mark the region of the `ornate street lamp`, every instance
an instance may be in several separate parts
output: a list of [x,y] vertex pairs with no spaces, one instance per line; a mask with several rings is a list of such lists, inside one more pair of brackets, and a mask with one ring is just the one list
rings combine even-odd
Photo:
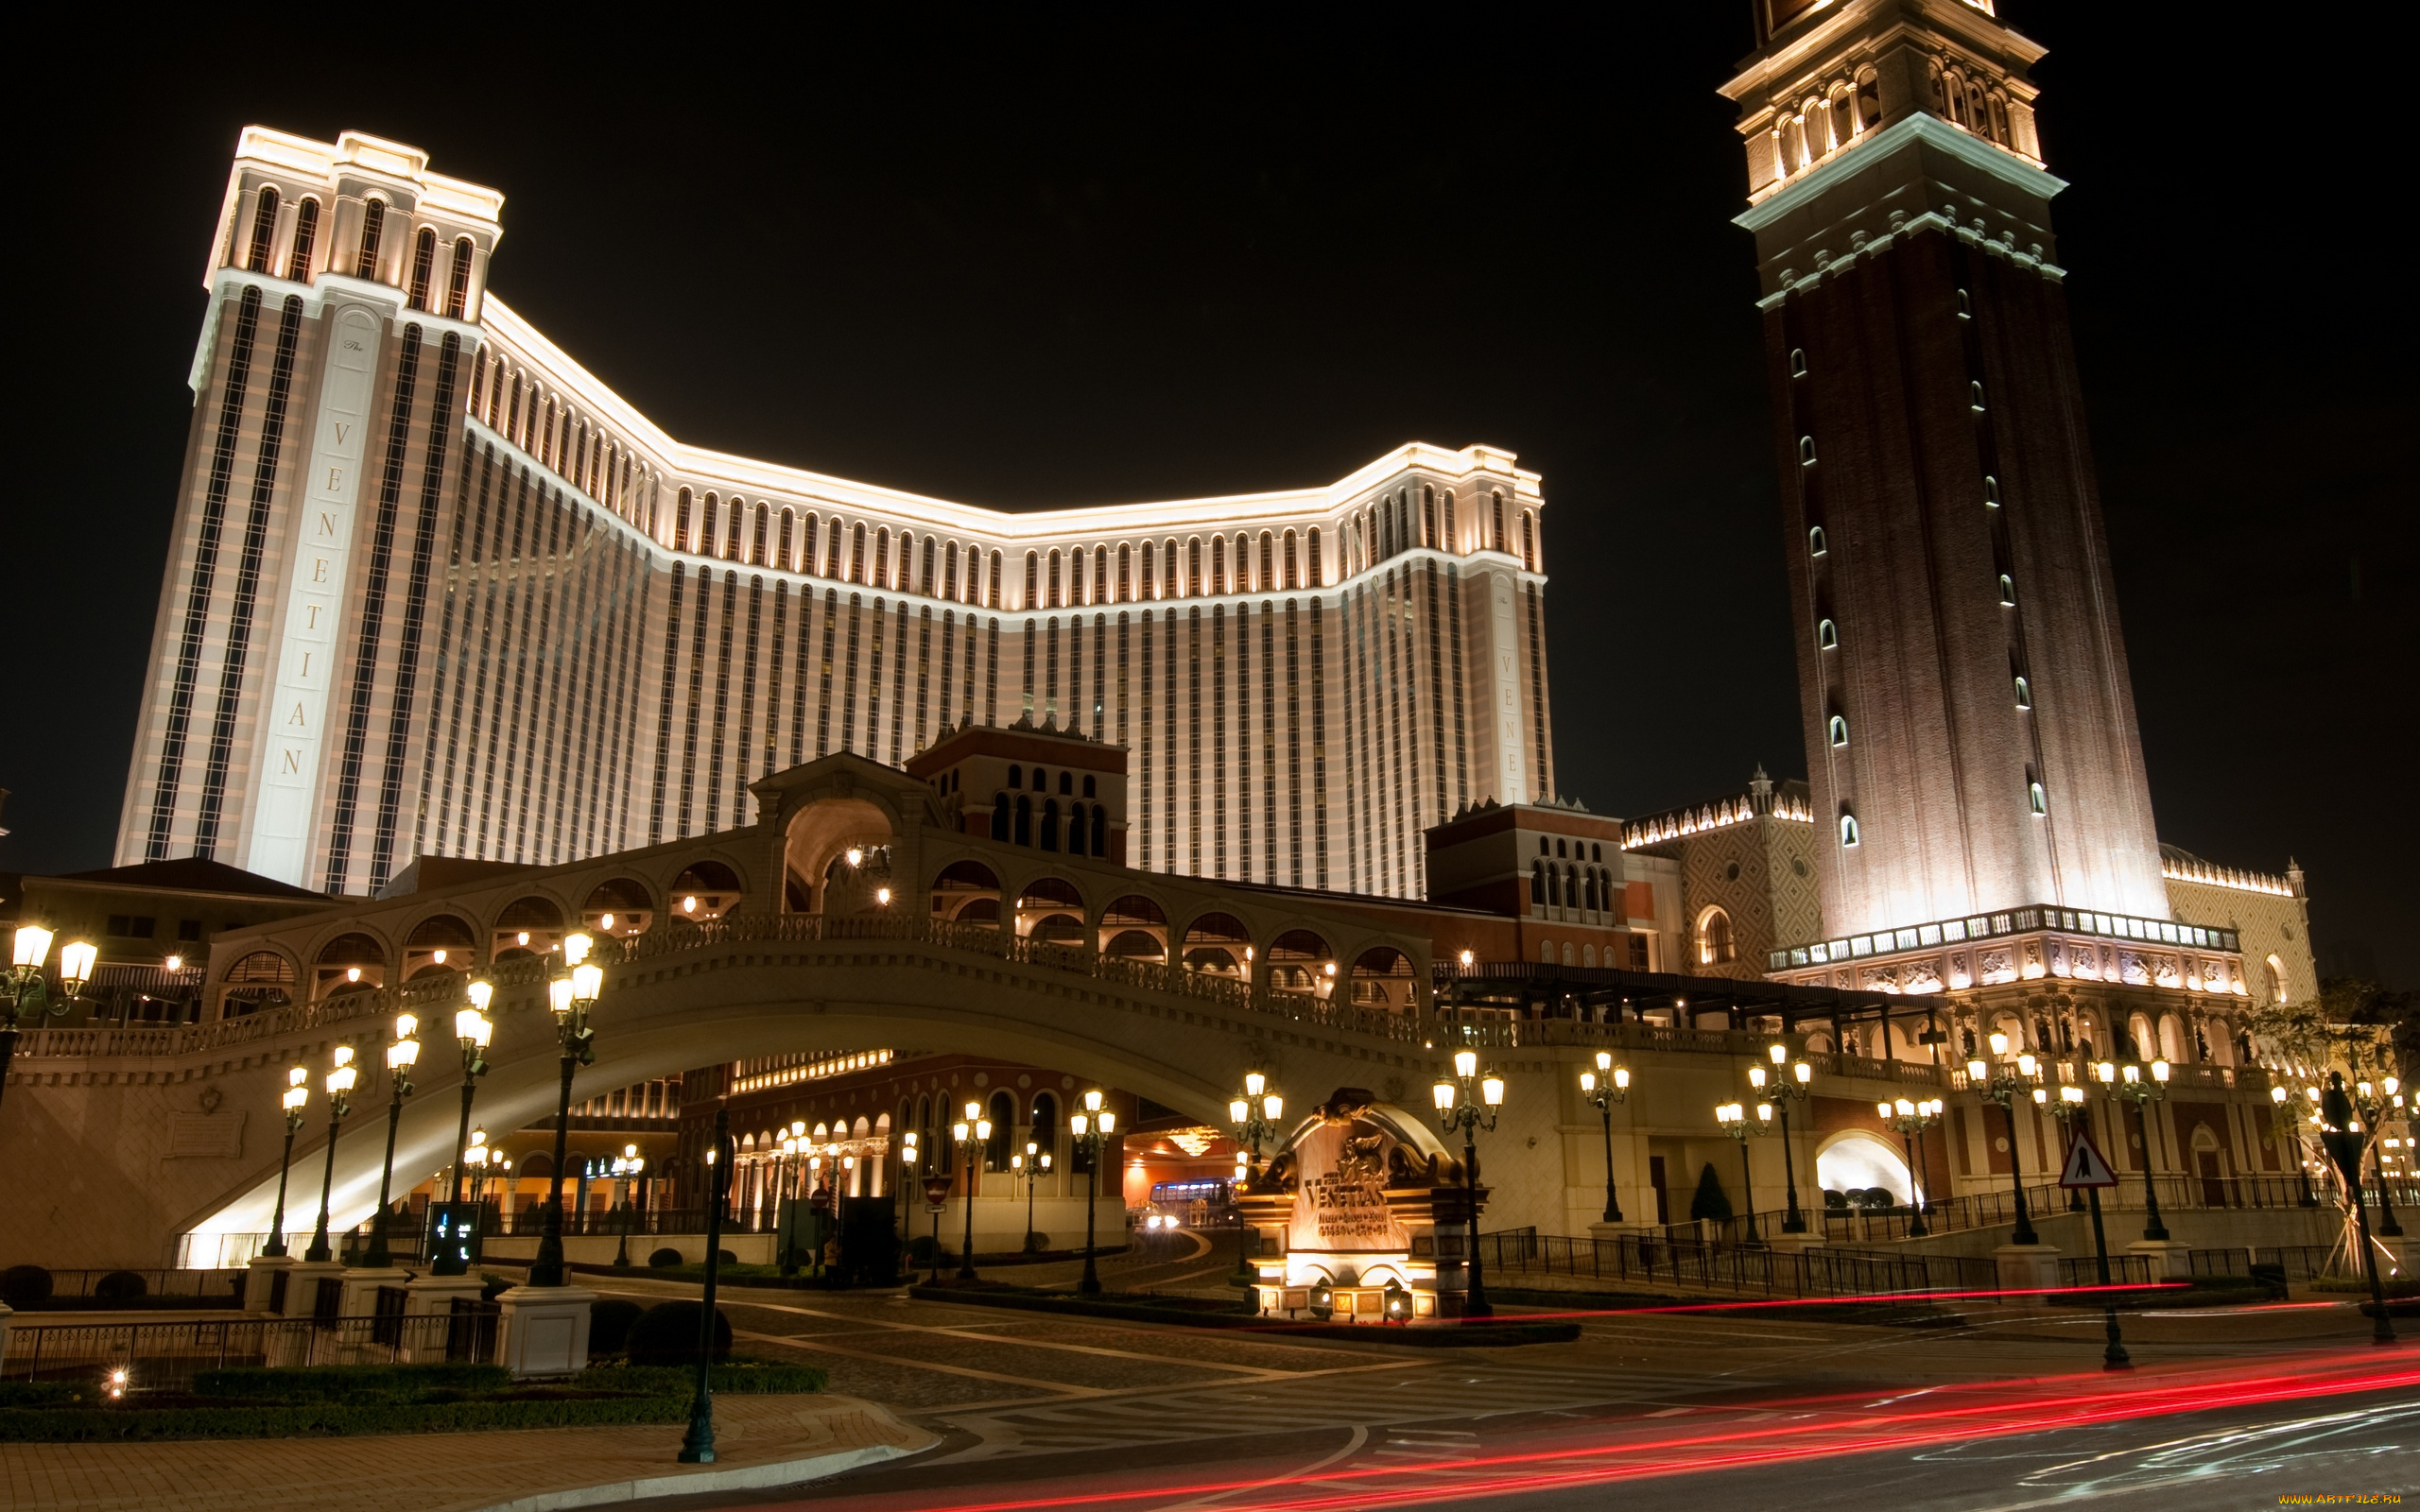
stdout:
[[[477,1079],[490,1069],[484,1056],[494,1027],[484,1012],[493,994],[493,983],[475,977],[464,988],[470,1004],[455,1014],[455,1031],[464,1071],[456,1152],[449,1186],[449,1207],[461,1202],[467,1154],[471,1144],[471,1119]],[[468,1246],[450,1242],[443,1253],[434,1256],[430,1274],[441,1276],[460,1276],[467,1272]]]
[[[1433,1102],[1445,1133],[1461,1132],[1464,1143],[1463,1174],[1467,1285],[1463,1315],[1478,1317],[1493,1315],[1484,1292],[1482,1265],[1478,1250],[1478,1215],[1476,1194],[1476,1132],[1481,1128],[1494,1132],[1505,1096],[1504,1079],[1491,1068],[1480,1074],[1477,1052],[1465,1049],[1455,1052],[1453,1079],[1439,1078],[1432,1086]],[[1475,1086],[1479,1097],[1473,1101]]]
[[1618,1206],[1611,1134],[1611,1106],[1626,1101],[1631,1076],[1626,1067],[1615,1066],[1611,1053],[1601,1050],[1596,1053],[1596,1070],[1582,1070],[1580,1078],[1582,1100],[1598,1108],[1602,1123],[1606,1168],[1606,1200],[1603,1221],[1610,1224],[1624,1221]]
[[372,1216],[371,1241],[364,1263],[372,1268],[391,1266],[393,1260],[389,1245],[389,1202],[392,1168],[401,1107],[405,1098],[415,1091],[409,1075],[421,1047],[416,1036],[419,1024],[417,1015],[406,1012],[397,1014],[393,1024],[395,1039],[386,1049],[385,1057],[390,1079],[391,1094],[378,1206]]
[[2301,1189],[2300,1206],[2312,1209],[2318,1205],[2318,1198],[2309,1179],[2308,1151],[2302,1140],[2300,1120],[2291,1107],[2289,1091],[2283,1084],[2273,1084],[2270,1092],[2273,1108],[2273,1119],[2282,1152],[2291,1150]]
[[1811,1092],[1812,1065],[1803,1059],[1791,1060],[1788,1045],[1777,1042],[1768,1048],[1773,1069],[1769,1081],[1765,1066],[1751,1066],[1748,1076],[1754,1089],[1773,1099],[1778,1112],[1785,1158],[1787,1204],[1782,1231],[1786,1233],[1805,1233],[1807,1227],[1797,1198],[1788,1109],[1790,1100],[1806,1100]]
[[2142,1146],[2147,1209],[2146,1240],[2166,1241],[2170,1237],[2158,1210],[2152,1165],[2156,1147],[2148,1124],[2147,1103],[2165,1100],[2170,1068],[2164,1059],[2154,1059],[2146,1077],[2144,1067],[2133,1061],[2120,1066],[2104,1059],[2094,1067],[2096,1075],[2114,1099],[2122,1098],[2135,1106]]
[[1088,1089],[1083,1094],[1084,1108],[1070,1118],[1071,1143],[1076,1151],[1085,1160],[1089,1173],[1086,1210],[1087,1223],[1084,1264],[1079,1294],[1096,1297],[1103,1292],[1096,1265],[1096,1231],[1095,1210],[1100,1180],[1100,1154],[1115,1132],[1116,1114],[1103,1106],[1105,1094],[1098,1089]]
[[1940,1098],[1918,1102],[1900,1097],[1893,1102],[1877,1102],[1877,1110],[1883,1122],[1902,1135],[1910,1179],[1910,1217],[1905,1237],[1924,1237],[1930,1231],[1924,1221],[1925,1202],[1916,1144],[1926,1131],[1940,1119],[1945,1106]]
[[308,1068],[297,1066],[288,1070],[289,1085],[282,1098],[285,1129],[278,1190],[270,1232],[262,1251],[265,1256],[283,1257],[289,1253],[282,1231],[292,1146],[295,1136],[304,1121],[304,1110],[308,1098]]
[[[2038,1108],[2057,1118],[2063,1126],[2062,1151],[2071,1150],[2078,1136],[2074,1125],[2087,1114],[2086,1094],[2082,1087],[2064,1082],[2058,1089],[2055,1102],[2047,1087],[2035,1086],[2031,1095]],[[2086,1210],[2085,1188],[2069,1188],[2068,1211],[2083,1211]]]
[[1028,1141],[1024,1153],[1011,1155],[1011,1173],[1022,1177],[1028,1189],[1028,1223],[1023,1246],[1024,1252],[1030,1253],[1036,1251],[1034,1221],[1034,1194],[1039,1179],[1050,1170],[1053,1157],[1049,1152],[1040,1152],[1037,1142]]
[[2010,1060],[2012,1041],[2006,1034],[1995,1031],[1988,1039],[1994,1060],[1970,1058],[1967,1067],[1970,1090],[2002,1107],[2006,1121],[2012,1165],[2012,1186],[2015,1221],[2011,1242],[2024,1246],[2039,1244],[2023,1191],[2021,1146],[2014,1108],[2033,1087],[2040,1077],[2039,1063],[2031,1053],[2019,1052]]
[[977,1275],[973,1261],[972,1244],[974,1206],[979,1191],[980,1167],[979,1160],[988,1143],[992,1129],[991,1121],[981,1116],[981,1104],[970,1100],[964,1106],[965,1119],[953,1125],[954,1140],[965,1170],[966,1200],[960,1267],[957,1273],[959,1280],[974,1280]]
[[730,1111],[727,1104],[717,1108],[712,1147],[707,1153],[707,1216],[702,1275],[700,1334],[690,1418],[683,1445],[676,1456],[677,1463],[713,1463],[716,1457],[711,1385],[722,1214],[728,1199],[728,1180],[735,1148],[730,1137]]
[[96,947],[79,940],[61,947],[60,960],[60,996],[54,1001],[49,995],[43,969],[55,933],[38,922],[26,922],[14,931],[12,965],[7,996],[0,1000],[0,1091],[5,1091],[7,1074],[24,1020],[64,1015],[90,978],[97,954]]
[[562,1199],[572,1084],[576,1068],[595,1063],[594,1032],[587,1021],[601,992],[602,969],[588,958],[595,942],[585,932],[574,932],[562,939],[563,971],[549,981],[549,1006],[555,1018],[560,1046],[559,1097],[548,1202],[536,1259],[529,1271],[528,1285],[549,1287],[565,1285],[566,1270],[563,1257]]
[[633,1189],[647,1163],[634,1143],[628,1143],[623,1152],[613,1159],[610,1169],[613,1177],[622,1183],[621,1235],[614,1263],[616,1270],[627,1270],[630,1265],[627,1243],[634,1216]]
[[[1230,1122],[1240,1143],[1248,1147],[1250,1154],[1237,1151],[1237,1188],[1247,1185],[1257,1173],[1262,1141],[1282,1135],[1283,1097],[1270,1088],[1264,1074],[1256,1070],[1246,1073],[1242,1093],[1229,1101]],[[1249,1225],[1239,1224],[1238,1265],[1233,1280],[1236,1284],[1250,1285],[1256,1278],[1251,1263],[1253,1231]]]
[[[2376,1135],[2387,1119],[2401,1117],[2404,1099],[2398,1094],[2399,1081],[2394,1075],[2382,1077],[2383,1093],[2393,1099],[2392,1109],[2379,1093],[2380,1088],[2364,1078],[2357,1083],[2355,1105],[2364,1125]],[[2385,1237],[2400,1237],[2404,1233],[2392,1206],[2387,1149],[2399,1146],[2395,1139],[2373,1139],[2375,1150],[2373,1158],[2379,1177],[2381,1220],[2377,1231]]]
[[2368,1125],[2346,1092],[2342,1073],[2330,1071],[2328,1088],[2322,1099],[2319,1118],[2322,1143],[2348,1187],[2373,1300],[2374,1346],[2392,1346],[2395,1340],[2387,1311],[2363,1194],[2360,1169],[2363,1151],[2369,1140]]
[[323,1077],[330,1106],[329,1141],[323,1174],[322,1194],[313,1238],[303,1256],[306,1262],[327,1262],[333,1259],[329,1231],[335,1154],[341,1123],[349,1112],[349,1096],[357,1080],[357,1070],[353,1064],[354,1047],[340,1044],[333,1048],[332,1068]]
[[1759,1247],[1763,1243],[1756,1229],[1754,1205],[1753,1172],[1748,1151],[1748,1139],[1773,1133],[1772,1106],[1769,1103],[1759,1103],[1755,1120],[1749,1119],[1742,1103],[1732,1102],[1717,1106],[1715,1111],[1719,1126],[1737,1143],[1741,1156],[1745,1202],[1745,1245]]

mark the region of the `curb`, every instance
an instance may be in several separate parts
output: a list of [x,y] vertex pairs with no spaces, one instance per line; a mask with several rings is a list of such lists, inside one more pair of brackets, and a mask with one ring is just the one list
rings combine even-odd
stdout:
[[724,1490],[757,1489],[824,1478],[843,1471],[920,1452],[889,1445],[875,1446],[731,1469],[704,1467],[693,1470],[539,1493],[482,1505],[473,1512],[553,1512],[668,1496]]

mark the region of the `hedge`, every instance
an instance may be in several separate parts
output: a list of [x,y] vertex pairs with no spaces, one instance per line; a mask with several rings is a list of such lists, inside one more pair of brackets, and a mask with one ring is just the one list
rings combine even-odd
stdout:
[[351,1404],[328,1402],[289,1405],[55,1408],[0,1407],[0,1441],[130,1441],[158,1439],[297,1437],[678,1422],[687,1418],[686,1398],[651,1395],[636,1397],[499,1400],[442,1402]]
[[[810,1394],[825,1390],[829,1372],[815,1366],[740,1360],[710,1367],[710,1387],[716,1394],[739,1395]],[[678,1395],[685,1400],[694,1390],[694,1368],[639,1366],[601,1366],[589,1368],[571,1379],[571,1384],[580,1389],[648,1391]]]
[[203,1370],[195,1374],[192,1394],[199,1397],[268,1400],[280,1401],[338,1401],[356,1397],[391,1397],[436,1389],[494,1393],[510,1389],[514,1383],[507,1368],[491,1364],[434,1362],[411,1365],[339,1365],[306,1366],[248,1366]]

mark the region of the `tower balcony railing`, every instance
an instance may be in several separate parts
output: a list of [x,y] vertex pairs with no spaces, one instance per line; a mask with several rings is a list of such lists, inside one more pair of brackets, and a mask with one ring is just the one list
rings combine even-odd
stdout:
[[2036,904],[1775,949],[1768,953],[1769,970],[1773,971],[2048,931],[2101,938],[2240,954],[2239,934],[2234,930],[2045,904]]

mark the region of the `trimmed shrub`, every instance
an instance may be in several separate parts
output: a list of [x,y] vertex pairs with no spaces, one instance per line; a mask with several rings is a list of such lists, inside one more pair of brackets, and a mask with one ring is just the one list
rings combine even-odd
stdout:
[[[717,1394],[803,1394],[823,1391],[828,1383],[828,1372],[814,1366],[741,1360],[710,1367],[711,1389]],[[594,1366],[572,1379],[571,1385],[581,1390],[631,1391],[675,1395],[685,1399],[694,1390],[694,1363],[688,1368],[619,1365]]]
[[727,1248],[718,1248],[717,1252],[718,1264],[724,1266],[735,1265],[738,1263],[735,1252]]
[[53,1279],[45,1267],[27,1264],[11,1266],[0,1274],[0,1301],[13,1308],[27,1308],[48,1300],[54,1290]]
[[908,1246],[908,1258],[914,1266],[928,1267],[933,1263],[935,1242],[930,1234],[916,1235]]
[[[701,1316],[701,1302],[682,1299],[664,1302],[648,1309],[631,1325],[624,1349],[631,1366],[692,1366],[697,1363]],[[717,1362],[727,1361],[732,1345],[732,1331],[727,1317],[718,1307],[715,1315],[712,1358]]]
[[1700,1180],[1692,1198],[1689,1213],[1691,1220],[1708,1219],[1720,1222],[1729,1220],[1734,1214],[1734,1211],[1712,1162],[1703,1164]]
[[481,1272],[482,1284],[481,1297],[484,1301],[493,1302],[505,1291],[513,1287],[516,1283],[506,1278],[494,1273]]
[[1027,1253],[1039,1253],[1048,1250],[1050,1243],[1049,1235],[1036,1230],[1027,1236],[1023,1246]]
[[102,1276],[93,1288],[92,1296],[96,1300],[107,1302],[120,1302],[144,1297],[148,1291],[144,1277],[131,1271],[116,1270]]
[[649,1254],[648,1263],[650,1268],[666,1268],[678,1266],[683,1263],[681,1251],[675,1247],[664,1246],[656,1249]]
[[98,1396],[97,1388],[85,1382],[0,1382],[0,1408],[65,1406],[95,1401]]
[[620,1354],[624,1349],[632,1325],[644,1311],[638,1303],[623,1298],[605,1298],[593,1303],[591,1309],[591,1331],[589,1350],[591,1357]]
[[678,1396],[646,1395],[606,1398],[541,1397],[478,1400],[352,1404],[337,1402],[156,1408],[135,1406],[33,1408],[0,1406],[0,1441],[130,1441],[206,1438],[268,1438],[678,1422],[687,1418],[688,1402]]

